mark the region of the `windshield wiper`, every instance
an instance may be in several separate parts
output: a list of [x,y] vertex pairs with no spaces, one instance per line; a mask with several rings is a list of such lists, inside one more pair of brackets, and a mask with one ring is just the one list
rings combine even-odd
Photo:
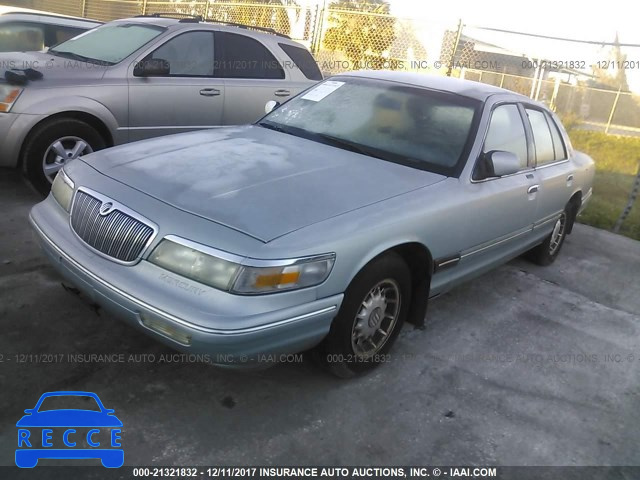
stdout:
[[343,139],[326,134],[322,134],[318,133],[316,136],[326,141],[326,143],[330,144],[337,147],[357,153],[365,155],[384,160],[388,160],[390,159],[381,154],[373,150],[359,144]]
[[259,122],[258,125],[264,128],[265,128],[283,133],[288,133],[284,128],[273,123],[267,122]]
[[46,53],[51,53],[55,55],[80,61],[84,62],[101,64],[108,65],[113,65],[113,63],[85,56],[68,51],[54,50],[50,50]]

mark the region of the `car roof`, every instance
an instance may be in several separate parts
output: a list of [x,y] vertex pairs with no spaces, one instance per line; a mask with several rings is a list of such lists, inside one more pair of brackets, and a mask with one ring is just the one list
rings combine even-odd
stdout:
[[359,77],[389,81],[431,89],[449,92],[483,101],[487,100],[491,95],[509,95],[521,100],[532,101],[527,97],[505,89],[478,82],[443,76],[420,73],[395,71],[362,70],[342,73],[338,76],[344,76]]
[[67,19],[80,21],[95,24],[103,24],[104,22],[97,20],[80,17],[65,15],[52,12],[43,11],[12,6],[0,5],[0,18],[9,15],[35,15],[63,19]]
[[115,20],[111,23],[121,22],[134,23],[143,23],[168,28],[183,29],[187,30],[195,27],[227,32],[238,33],[239,31],[249,33],[253,36],[266,40],[268,39],[273,40],[274,38],[281,43],[286,43],[298,46],[304,46],[282,34],[258,30],[248,25],[246,27],[229,24],[222,22],[218,23],[214,21],[209,22],[193,20],[186,18],[182,20],[178,18],[168,17],[140,16]]
[[48,392],[44,393],[41,397],[42,398],[57,396],[88,396],[98,398],[96,394],[92,392],[80,391],[56,391],[54,392]]

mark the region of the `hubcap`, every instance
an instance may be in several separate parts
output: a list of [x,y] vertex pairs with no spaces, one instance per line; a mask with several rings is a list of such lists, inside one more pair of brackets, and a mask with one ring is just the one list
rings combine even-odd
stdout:
[[399,286],[394,280],[388,279],[379,283],[371,289],[362,302],[354,320],[351,343],[355,354],[363,358],[368,358],[380,351],[387,341],[396,325],[400,309],[401,301]]
[[73,136],[67,136],[55,140],[47,149],[43,157],[43,172],[48,181],[52,183],[57,173],[64,164],[70,160],[77,158],[82,155],[88,154],[94,152],[89,144],[81,138]]
[[563,213],[557,221],[554,227],[553,231],[551,235],[551,239],[549,247],[549,254],[554,255],[559,248],[563,238],[565,230],[566,218],[566,214]]

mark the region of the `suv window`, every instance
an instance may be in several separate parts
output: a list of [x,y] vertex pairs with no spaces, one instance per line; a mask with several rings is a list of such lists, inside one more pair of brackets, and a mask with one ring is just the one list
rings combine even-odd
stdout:
[[485,153],[495,150],[505,151],[510,152],[516,155],[520,161],[520,165],[523,170],[528,165],[527,146],[525,131],[521,116],[517,105],[513,104],[509,104],[499,106],[493,110],[483,151]]
[[285,79],[285,73],[278,61],[266,47],[256,40],[244,35],[225,32],[216,32],[216,76],[227,78],[268,79]]
[[527,108],[526,110],[533,133],[536,153],[536,162],[537,166],[555,162],[555,154],[552,136],[544,113],[541,111]]
[[181,34],[169,40],[151,54],[151,59],[161,59],[169,62],[170,71],[169,76],[180,76],[209,77],[213,76],[214,70],[214,32],[194,31]]
[[81,28],[64,26],[56,25],[45,25],[45,42],[47,47],[53,46],[70,39],[82,33],[88,29]]
[[44,33],[41,25],[25,22],[12,22],[0,25],[0,52],[21,51],[38,51],[44,49],[45,45]]
[[310,52],[304,48],[294,46],[289,44],[279,43],[279,45],[306,77],[311,80],[322,80],[323,78],[322,74],[316,62]]

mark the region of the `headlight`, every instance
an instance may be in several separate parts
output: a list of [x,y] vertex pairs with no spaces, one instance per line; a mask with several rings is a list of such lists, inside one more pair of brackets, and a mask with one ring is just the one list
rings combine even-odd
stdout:
[[149,257],[149,261],[170,271],[222,290],[228,290],[238,271],[240,265],[213,256],[192,248],[169,240],[163,239]]
[[11,85],[0,84],[0,112],[9,112],[12,106],[23,90],[23,88],[16,87]]
[[235,261],[224,259],[207,247],[174,237],[167,237],[161,241],[149,257],[150,262],[178,274],[221,290],[248,295],[271,293],[308,287],[320,284],[329,276],[335,260],[335,254],[326,255],[287,260],[267,261],[253,261],[239,258]]
[[51,192],[56,201],[68,212],[70,211],[74,190],[74,184],[70,178],[66,174],[62,168],[56,176],[52,185]]

